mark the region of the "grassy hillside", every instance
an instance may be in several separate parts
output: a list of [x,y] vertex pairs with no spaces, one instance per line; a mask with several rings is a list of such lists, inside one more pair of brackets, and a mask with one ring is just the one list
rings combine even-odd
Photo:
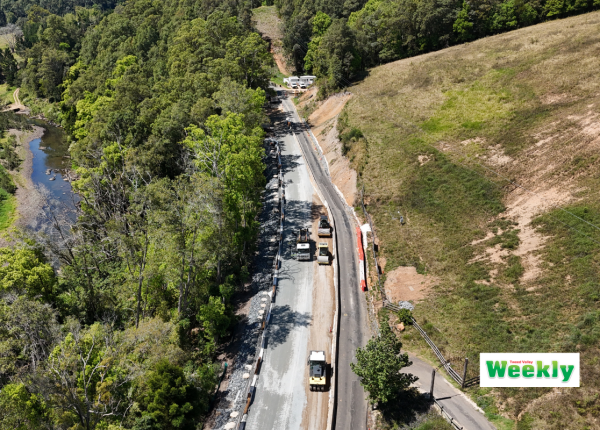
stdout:
[[[414,265],[420,273],[433,274],[439,281],[414,314],[453,362],[469,357],[475,375],[479,352],[581,352],[583,388],[567,390],[536,389],[472,390],[471,395],[490,413],[517,419],[519,429],[598,428],[600,376],[600,205],[598,198],[600,184],[600,13],[589,14],[535,26],[379,67],[351,90],[354,94],[341,117],[340,127],[347,151],[364,184],[369,211],[374,217],[388,274],[394,267]],[[419,337],[409,331],[403,340],[409,348],[426,350]],[[402,227],[398,221],[398,212],[408,220]]]

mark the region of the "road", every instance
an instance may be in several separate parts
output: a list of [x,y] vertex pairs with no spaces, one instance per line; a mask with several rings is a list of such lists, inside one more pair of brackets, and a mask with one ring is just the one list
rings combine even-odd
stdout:
[[[328,201],[336,222],[338,246],[338,259],[340,270],[340,297],[341,313],[338,363],[337,368],[337,398],[334,429],[366,429],[367,404],[364,391],[360,385],[358,379],[350,369],[349,363],[353,361],[356,349],[365,345],[370,336],[367,323],[366,301],[358,286],[358,268],[353,223],[345,208],[344,203],[324,171],[312,147],[313,142],[298,124],[297,136],[303,148],[305,156],[324,198]],[[445,410],[467,430],[491,430],[496,429],[469,399],[444,379],[443,374],[438,373],[434,393],[435,397]],[[405,370],[419,377],[415,385],[422,391],[429,391],[431,380],[432,366],[411,355],[413,365]],[[284,109],[292,114],[294,121],[300,122],[291,100],[284,100]]]
[[[443,373],[437,373],[434,386],[434,396],[437,400],[452,417],[466,430],[495,430],[495,428],[475,406],[457,389],[453,386],[443,377]],[[408,353],[413,365],[403,369],[403,372],[412,374],[420,378],[414,385],[422,392],[430,392],[431,376],[433,368],[427,363],[419,359],[413,354]]]
[[337,395],[335,407],[334,428],[342,430],[366,429],[367,411],[367,404],[364,391],[349,364],[354,361],[356,348],[365,346],[370,336],[368,328],[366,301],[359,285],[359,272],[354,223],[345,208],[345,204],[321,166],[307,134],[291,101],[286,98],[282,101],[284,110],[291,118],[297,138],[312,172],[322,194],[328,203],[335,222],[337,238],[337,253],[335,257],[339,265],[340,304],[339,332],[337,365],[334,369]]
[[307,402],[305,371],[307,364],[309,335],[312,316],[313,280],[313,262],[296,261],[291,252],[295,243],[295,232],[301,227],[311,228],[311,212],[314,190],[296,140],[290,132],[277,137],[283,141],[282,150],[282,163],[284,188],[286,197],[285,210],[286,215],[283,235],[285,243],[280,272],[280,279],[267,336],[267,342],[264,359],[246,428],[254,430],[277,429],[286,429],[293,430],[301,428],[303,412]]

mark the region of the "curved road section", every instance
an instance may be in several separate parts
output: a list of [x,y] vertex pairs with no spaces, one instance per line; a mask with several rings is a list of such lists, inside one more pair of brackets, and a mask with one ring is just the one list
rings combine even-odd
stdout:
[[339,266],[339,333],[337,351],[337,365],[332,369],[335,373],[336,393],[333,428],[342,430],[366,429],[367,413],[367,404],[364,391],[357,376],[351,370],[350,363],[354,361],[356,349],[365,345],[370,336],[368,330],[366,301],[360,288],[359,271],[354,224],[344,202],[320,164],[317,155],[292,102],[284,97],[282,106],[292,122],[292,127],[301,146],[304,157],[323,196],[327,201],[335,221],[337,241],[337,253],[335,257]]

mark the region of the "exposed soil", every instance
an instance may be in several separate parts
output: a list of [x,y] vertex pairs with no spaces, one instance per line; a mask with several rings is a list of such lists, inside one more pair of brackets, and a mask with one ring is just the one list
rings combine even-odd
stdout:
[[32,131],[23,131],[14,129],[10,129],[8,133],[16,136],[18,145],[17,150],[18,155],[24,160],[18,171],[12,171],[13,178],[17,188],[15,195],[17,202],[17,219],[15,225],[23,227],[32,224],[39,213],[43,204],[41,196],[35,187],[31,179],[33,158],[33,154],[29,148],[29,144],[32,140],[43,137],[44,129],[41,127],[34,126]]
[[332,181],[342,193],[349,206],[353,207],[357,194],[357,174],[355,170],[350,167],[350,163],[348,159],[342,155],[341,148],[341,143],[338,138],[337,125],[337,119],[343,108],[348,101],[352,96],[350,93],[341,93],[332,96],[320,104],[316,110],[310,115],[308,120],[312,130],[322,149],[329,165]]
[[[331,364],[332,332],[333,318],[335,310],[335,295],[333,277],[333,266],[320,265],[314,260],[312,319],[307,350],[320,350],[325,351],[327,363]],[[329,391],[321,392],[311,392],[307,383],[306,388],[307,404],[304,410],[301,428],[309,430],[321,430],[326,428],[328,415]],[[327,215],[327,211],[318,196],[314,193],[311,217],[312,221],[312,231],[317,232],[320,215]],[[327,242],[331,253],[333,244],[331,238],[318,238],[315,233],[312,238],[317,242]],[[308,366],[304,371],[304,378],[308,382]]]
[[18,88],[14,91],[13,95],[14,103],[10,104],[11,105],[7,106],[6,110],[18,111],[18,113],[23,114],[29,114],[30,110],[27,106],[23,105],[19,97],[20,88]]
[[252,21],[256,29],[266,41],[270,42],[270,51],[280,72],[286,76],[291,74],[282,45],[283,34],[281,30],[282,24],[281,19],[277,16],[277,12],[275,6],[271,6],[267,7],[263,6],[254,10]]
[[429,288],[437,282],[436,278],[430,275],[426,275],[418,274],[416,268],[412,266],[407,267],[401,266],[388,273],[384,286],[387,298],[392,302],[396,303],[399,301],[412,301],[417,302],[427,296]]
[[525,271],[521,279],[524,282],[534,279],[541,273],[540,264],[541,260],[536,252],[543,247],[546,238],[534,230],[530,223],[535,216],[547,211],[554,206],[563,204],[567,201],[571,199],[571,193],[567,190],[563,189],[551,188],[552,189],[541,190],[533,194],[521,189],[513,192],[509,199],[507,215],[518,222],[520,243],[514,254],[522,257],[522,261]]

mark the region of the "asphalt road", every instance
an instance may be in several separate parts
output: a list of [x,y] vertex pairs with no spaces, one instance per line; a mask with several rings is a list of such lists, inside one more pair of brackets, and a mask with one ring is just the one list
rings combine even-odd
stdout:
[[282,146],[282,163],[284,187],[286,197],[284,231],[284,251],[280,272],[280,280],[267,333],[267,344],[254,399],[247,422],[247,429],[257,430],[280,429],[296,430],[301,428],[303,411],[307,403],[306,390],[307,382],[304,377],[308,354],[308,343],[312,311],[313,271],[313,262],[296,261],[291,252],[295,243],[295,232],[301,227],[311,228],[311,208],[314,190],[300,149],[296,140],[290,132],[277,137],[284,142]]
[[328,203],[335,222],[337,237],[337,253],[335,257],[339,265],[340,305],[339,332],[337,366],[334,368],[337,394],[337,399],[334,405],[335,411],[334,428],[342,430],[366,429],[367,411],[367,404],[364,391],[357,377],[350,368],[350,363],[354,361],[356,349],[365,345],[370,336],[368,328],[366,301],[359,285],[359,271],[354,222],[345,209],[345,204],[321,166],[307,134],[291,101],[286,98],[283,102],[284,111],[290,116],[293,127],[304,154],[322,194]]
[[[457,389],[443,378],[443,368],[436,376],[434,386],[434,396],[437,400],[452,417],[466,430],[494,430],[495,428],[475,406]],[[428,363],[422,361],[412,354],[408,354],[413,363],[412,366],[402,369],[403,372],[412,374],[419,377],[419,380],[414,384],[421,392],[430,392],[432,368]]]

